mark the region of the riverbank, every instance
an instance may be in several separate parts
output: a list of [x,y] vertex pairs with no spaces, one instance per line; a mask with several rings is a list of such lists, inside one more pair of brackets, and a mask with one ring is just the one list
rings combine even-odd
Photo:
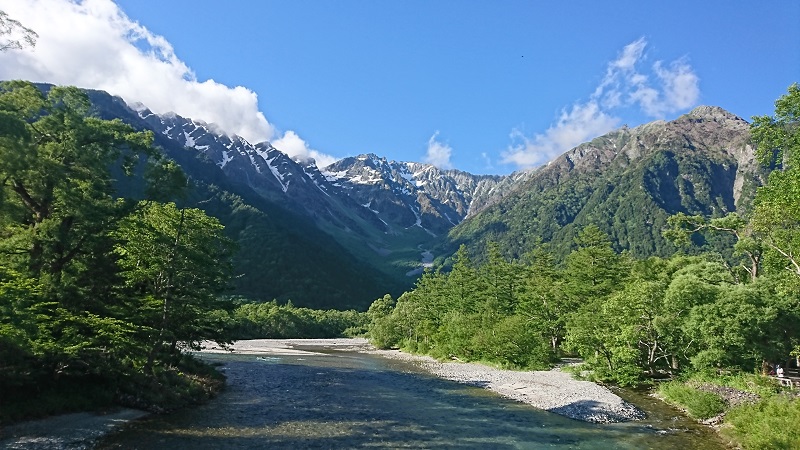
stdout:
[[9,449],[44,450],[64,449],[77,450],[93,448],[98,440],[132,421],[139,419],[149,414],[145,411],[127,408],[117,408],[108,411],[91,413],[86,412],[67,414],[36,420],[18,423],[0,428],[0,448]]
[[441,378],[488,389],[504,397],[528,404],[534,407],[574,419],[594,423],[606,423],[621,422],[644,419],[644,413],[633,405],[625,401],[605,387],[591,382],[576,380],[572,375],[557,368],[547,371],[519,371],[503,370],[480,364],[456,362],[442,362],[427,356],[412,355],[395,350],[369,350],[370,353],[377,354],[385,357],[419,362],[422,368]]
[[[524,372],[502,370],[478,364],[454,362],[441,362],[426,356],[413,355],[393,350],[377,350],[364,339],[279,339],[238,341],[228,348],[222,348],[212,343],[206,343],[203,353],[217,353],[251,355],[267,359],[271,356],[324,356],[336,352],[359,352],[415,363],[422,369],[440,378],[488,389],[504,397],[528,404],[540,409],[585,422],[600,423],[628,421],[643,418],[644,413],[606,388],[590,382],[576,380],[569,374],[560,370]],[[0,429],[0,448],[23,449],[91,449],[100,438],[114,432],[121,426],[147,415],[145,411],[121,408],[100,413],[82,413],[68,414],[6,426]]]
[[426,371],[441,378],[487,389],[505,397],[551,412],[577,420],[595,423],[625,422],[644,418],[644,413],[633,405],[625,401],[605,387],[591,382],[576,380],[572,375],[557,368],[547,371],[515,371],[499,369],[480,364],[456,362],[441,362],[427,356],[414,355],[395,350],[379,350],[370,345],[366,339],[330,339],[308,340],[299,339],[253,340],[236,341],[228,350],[209,343],[203,352],[228,352],[257,355],[276,355],[319,354],[315,349],[362,352],[416,363]]

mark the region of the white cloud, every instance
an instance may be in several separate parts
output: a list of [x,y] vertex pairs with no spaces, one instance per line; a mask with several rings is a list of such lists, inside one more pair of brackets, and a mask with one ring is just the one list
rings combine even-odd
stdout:
[[323,168],[337,161],[337,158],[330,156],[310,148],[304,140],[298,136],[295,132],[290,130],[284,133],[282,137],[272,142],[274,147],[296,160],[305,161],[312,159],[315,161],[318,167]]
[[596,101],[590,101],[583,104],[576,104],[568,111],[563,109],[557,122],[541,134],[536,134],[530,139],[517,129],[513,130],[510,136],[514,143],[502,155],[504,163],[512,163],[521,168],[530,168],[544,163],[553,159],[567,150],[613,129],[619,124],[619,119],[603,112]]
[[645,53],[647,42],[643,37],[624,47],[616,59],[608,63],[605,75],[588,100],[575,103],[571,108],[562,110],[556,122],[543,133],[528,137],[515,128],[510,135],[512,143],[502,155],[502,162],[514,164],[521,168],[530,168],[544,163],[582,143],[613,130],[622,120],[612,112],[620,108],[635,108],[651,118],[662,118],[666,115],[690,108],[696,104],[700,96],[699,79],[685,58],[674,61],[666,65],[660,60],[652,64],[650,74],[641,71],[640,67],[646,58]]
[[452,152],[452,148],[448,144],[442,143],[436,140],[440,131],[436,131],[430,138],[428,142],[428,146],[426,154],[423,159],[423,162],[433,165],[441,169],[452,169],[453,166],[450,160]]
[[482,160],[483,160],[484,166],[484,170],[493,170],[494,166],[491,158],[488,153],[484,152],[483,151],[480,155]]
[[612,67],[620,70],[627,71],[634,70],[635,66],[642,57],[646,44],[646,40],[642,37],[630,44],[626,45],[617,60],[614,61],[609,64],[609,72]]
[[156,113],[174,112],[180,115],[213,123],[230,134],[238,134],[254,144],[272,138],[276,131],[258,109],[257,96],[252,90],[239,86],[232,88],[211,80],[199,81],[191,69],[177,57],[169,42],[128,18],[112,0],[86,0],[79,2],[63,0],[30,0],[26,1],[3,1],[1,8],[11,17],[38,33],[39,37],[35,48],[0,53],[0,79],[20,79],[104,90],[122,97],[129,103],[141,102]]
[[700,97],[699,78],[694,72],[689,64],[683,59],[670,63],[669,68],[663,68],[660,61],[654,65],[654,70],[660,81],[663,87],[664,99],[664,108],[667,113],[689,108],[695,105]]
[[[654,118],[662,118],[666,115],[694,106],[700,97],[699,79],[685,58],[679,59],[665,66],[662,61],[657,61],[652,64],[651,74],[644,73],[638,68],[644,60],[647,42],[643,37],[624,47],[618,58],[608,64],[605,77],[590,98],[599,101],[604,108],[611,109],[619,107],[632,106],[640,108],[643,113]],[[655,78],[655,83],[650,81]]]

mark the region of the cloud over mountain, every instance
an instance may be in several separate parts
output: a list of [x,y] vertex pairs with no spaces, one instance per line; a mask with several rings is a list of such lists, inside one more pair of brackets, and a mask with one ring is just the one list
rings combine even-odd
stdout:
[[289,130],[284,133],[282,137],[273,141],[272,145],[279,150],[296,160],[303,161],[307,161],[312,158],[318,167],[322,168],[336,162],[336,158],[318,151],[309,147],[306,141],[304,140],[293,131]]
[[235,134],[255,143],[273,138],[276,131],[259,110],[257,94],[242,86],[230,87],[212,80],[198,80],[189,66],[180,60],[167,40],[128,18],[116,4],[109,0],[85,0],[79,3],[63,0],[31,0],[22,2],[9,2],[2,7],[8,15],[39,34],[39,38],[35,48],[18,51],[10,51],[0,54],[0,79],[21,79],[99,89],[121,96],[130,103],[141,102],[156,113],[174,112],[180,115],[211,122],[230,134]]
[[452,169],[453,165],[451,161],[452,149],[448,144],[440,142],[437,139],[440,131],[436,131],[429,139],[426,155],[423,158],[423,162],[431,164],[441,169]]
[[609,62],[604,77],[588,99],[563,109],[555,123],[543,132],[529,137],[517,129],[512,130],[510,136],[512,143],[502,155],[502,162],[514,164],[521,168],[530,168],[547,162],[583,142],[612,130],[620,124],[621,120],[613,111],[625,108],[636,108],[649,117],[660,119],[669,114],[688,109],[696,105],[700,95],[699,78],[684,57],[666,64],[662,61],[653,62],[650,72],[640,69],[643,64],[647,42],[643,37],[624,47],[616,59]]

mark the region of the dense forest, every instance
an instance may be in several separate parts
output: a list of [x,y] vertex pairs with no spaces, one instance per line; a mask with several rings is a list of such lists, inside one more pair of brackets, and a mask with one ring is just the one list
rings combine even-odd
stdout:
[[[178,167],[152,149],[152,134],[135,131],[119,121],[102,120],[89,115],[90,104],[85,93],[74,87],[54,87],[46,93],[27,82],[5,82],[0,87],[0,253],[0,389],[4,414],[24,416],[26,408],[39,409],[38,413],[122,401],[134,405],[181,403],[188,398],[201,397],[220,383],[211,371],[185,357],[181,351],[203,339],[220,339],[223,332],[220,319],[230,305],[217,295],[228,285],[232,246],[218,221],[198,209],[180,208],[164,200],[179,197],[188,182]],[[120,198],[116,194],[111,173],[131,175],[138,164],[145,164],[145,199]]]

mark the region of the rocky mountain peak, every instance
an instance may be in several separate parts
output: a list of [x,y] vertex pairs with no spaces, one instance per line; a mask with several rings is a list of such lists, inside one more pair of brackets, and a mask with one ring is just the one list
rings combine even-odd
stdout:
[[712,120],[720,122],[723,121],[729,121],[746,122],[745,120],[718,106],[711,106],[703,105],[695,108],[686,115],[696,118],[707,120]]

